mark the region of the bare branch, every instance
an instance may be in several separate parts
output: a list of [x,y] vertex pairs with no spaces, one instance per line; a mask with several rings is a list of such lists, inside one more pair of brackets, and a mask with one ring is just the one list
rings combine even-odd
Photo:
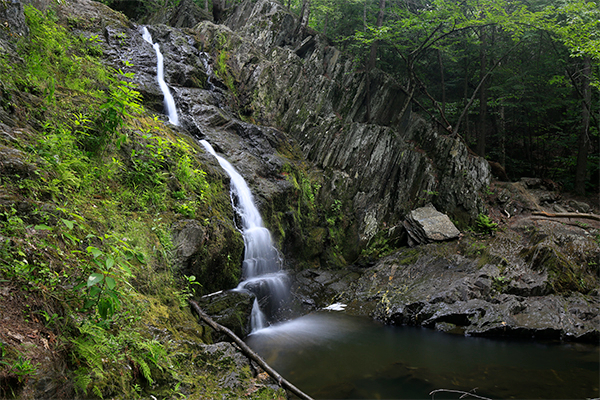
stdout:
[[189,299],[189,304],[199,317],[212,328],[216,330],[224,333],[228,336],[239,346],[246,356],[254,361],[284,388],[288,390],[301,399],[308,400],[313,400],[312,398],[300,390],[284,378],[271,367],[240,338],[227,328],[217,323],[205,313],[202,310],[195,301]]
[[492,399],[474,394],[474,393],[457,390],[442,389],[438,389],[429,393],[433,400],[435,394],[438,393],[442,392],[453,393],[457,393],[463,395],[459,398],[461,399],[467,397],[465,396],[470,396],[479,399],[488,400],[492,400]]

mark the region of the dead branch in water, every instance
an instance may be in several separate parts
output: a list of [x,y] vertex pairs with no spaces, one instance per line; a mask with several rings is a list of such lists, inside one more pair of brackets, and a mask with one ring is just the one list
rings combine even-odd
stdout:
[[466,396],[471,396],[478,399],[487,400],[492,400],[492,399],[474,394],[474,393],[457,390],[442,389],[438,389],[429,393],[430,397],[431,395],[433,400],[435,393],[444,392],[461,394],[462,395],[458,398],[461,399],[468,397]]
[[278,383],[282,387],[288,390],[301,399],[308,400],[313,400],[312,398],[300,390],[284,378],[271,367],[241,339],[233,332],[229,329],[217,323],[205,313],[202,310],[195,301],[189,300],[190,305],[200,318],[212,328],[229,336],[240,348],[247,357],[254,361]]

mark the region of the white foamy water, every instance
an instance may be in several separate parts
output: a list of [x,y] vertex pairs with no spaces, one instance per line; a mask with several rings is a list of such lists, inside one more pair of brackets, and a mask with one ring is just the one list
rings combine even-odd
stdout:
[[169,122],[174,125],[179,125],[179,120],[174,99],[167,84],[164,79],[164,57],[160,50],[160,47],[158,43],[153,43],[151,35],[146,27],[143,27],[142,32],[142,36],[144,40],[152,45],[156,53],[157,59],[157,80],[164,97],[164,105],[169,118]]
[[256,298],[251,315],[251,331],[255,332],[268,326],[266,314],[261,310],[259,301],[267,304],[271,315],[275,312],[279,305],[288,296],[287,276],[281,269],[279,255],[273,245],[270,233],[263,225],[262,219],[253,199],[250,189],[243,178],[227,160],[217,154],[212,146],[205,140],[199,141],[209,153],[215,156],[222,168],[227,172],[231,179],[232,199],[238,199],[234,202],[234,206],[243,223],[241,228],[244,240],[245,250],[242,272],[243,280],[235,290],[247,290],[255,294]]

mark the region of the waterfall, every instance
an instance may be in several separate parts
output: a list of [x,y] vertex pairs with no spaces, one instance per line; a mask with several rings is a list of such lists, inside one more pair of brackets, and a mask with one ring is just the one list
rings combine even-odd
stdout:
[[165,108],[169,118],[169,122],[174,125],[179,125],[178,117],[174,99],[164,79],[164,58],[160,50],[160,47],[158,43],[153,43],[151,35],[146,27],[143,27],[142,32],[143,39],[152,45],[155,50],[157,58],[157,80],[164,96],[164,100]]
[[213,90],[214,86],[211,81],[212,69],[212,68],[209,62],[210,56],[209,54],[205,52],[201,52],[200,57],[201,60],[205,69],[207,77],[206,84],[208,90]]
[[245,247],[244,259],[242,269],[242,281],[235,290],[247,290],[256,295],[251,317],[251,330],[254,332],[267,326],[267,314],[271,319],[282,304],[287,298],[288,292],[286,275],[281,269],[281,264],[278,252],[273,245],[269,230],[264,227],[260,214],[254,203],[252,194],[247,184],[243,178],[228,161],[218,155],[206,140],[199,141],[211,155],[215,156],[222,168],[227,172],[231,179],[231,192],[234,208],[241,219],[242,231]]

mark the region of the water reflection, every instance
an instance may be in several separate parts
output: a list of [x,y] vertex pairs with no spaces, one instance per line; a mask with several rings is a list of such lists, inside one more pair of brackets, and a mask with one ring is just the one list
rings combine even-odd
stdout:
[[[468,391],[477,387],[477,394],[494,398],[532,398],[556,399],[591,398],[599,396],[598,346],[575,344],[548,344],[525,341],[512,341],[456,336],[419,328],[384,326],[370,320],[333,312],[322,312],[308,315],[286,323],[272,326],[254,333],[247,338],[247,343],[287,379],[314,398],[343,399],[429,399],[429,391],[442,388]],[[445,397],[439,393],[435,399]],[[458,398],[456,394],[445,398]]]

